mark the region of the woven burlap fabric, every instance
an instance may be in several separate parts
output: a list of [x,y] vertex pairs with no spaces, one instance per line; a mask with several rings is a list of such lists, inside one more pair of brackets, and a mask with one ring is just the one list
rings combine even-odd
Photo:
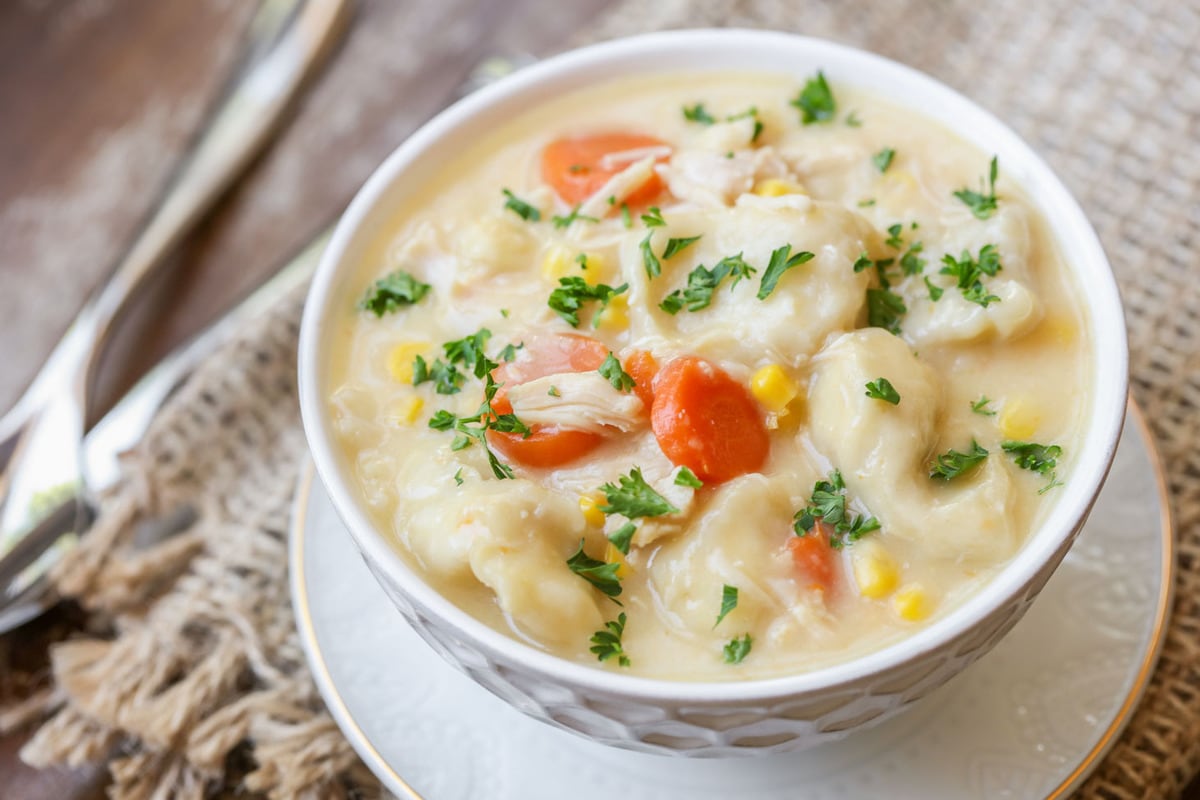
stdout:
[[[109,635],[63,643],[54,650],[54,687],[0,717],[0,725],[16,725],[48,710],[53,713],[23,753],[36,765],[111,758],[115,798],[196,797],[223,787],[277,798],[379,793],[321,706],[302,658],[287,598],[284,533],[288,504],[303,446],[296,409],[294,360],[298,298],[290,298],[212,358],[168,405],[128,464],[128,478],[105,502],[99,525],[59,573],[60,586],[112,627]],[[1200,230],[1200,14],[1197,3],[1021,0],[986,5],[966,0],[934,2],[788,2],[764,0],[629,0],[618,5],[578,42],[671,27],[740,26],[796,31],[869,49],[929,72],[997,113],[1042,153],[1075,193],[1099,231],[1122,286],[1129,324],[1134,394],[1151,422],[1166,464],[1178,530],[1179,579],[1173,618],[1158,669],[1134,720],[1080,795],[1091,799],[1175,797],[1200,768],[1200,352],[1200,270],[1191,263]],[[181,535],[147,547],[140,543],[138,523],[184,505],[196,511],[196,520]],[[250,756],[251,772],[231,769],[238,754]]]

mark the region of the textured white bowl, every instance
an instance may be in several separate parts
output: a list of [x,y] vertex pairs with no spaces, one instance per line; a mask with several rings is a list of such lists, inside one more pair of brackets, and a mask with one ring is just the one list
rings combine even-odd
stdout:
[[[527,714],[601,742],[649,752],[711,756],[797,749],[844,736],[853,729],[883,719],[945,682],[992,647],[1018,621],[1065,554],[1083,524],[1112,461],[1126,406],[1127,354],[1123,314],[1114,278],[1098,239],[1074,199],[1042,160],[999,120],[934,79],[878,56],[819,40],[777,33],[734,30],[697,30],[639,36],[574,51],[532,66],[457,103],[418,130],[377,169],[345,212],[322,259],[308,297],[302,324],[299,357],[301,405],[305,429],[319,475],[371,570],[404,617],[437,652],[488,689]],[[331,431],[326,374],[333,317],[350,295],[339,282],[361,262],[403,204],[481,133],[524,111],[576,89],[616,77],[688,72],[761,71],[793,75],[799,84],[821,68],[836,84],[860,86],[931,116],[986,153],[998,153],[1005,179],[1021,185],[1047,220],[1078,281],[1090,317],[1092,370],[1095,380],[1087,434],[1055,507],[1009,565],[988,585],[960,607],[901,642],[834,667],[788,677],[740,682],[705,683],[653,680],[566,661],[501,634],[463,612],[431,588],[399,555],[369,518]]]

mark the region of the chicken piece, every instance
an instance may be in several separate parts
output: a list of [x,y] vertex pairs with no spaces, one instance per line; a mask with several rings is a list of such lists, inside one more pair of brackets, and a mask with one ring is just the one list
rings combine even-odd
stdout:
[[527,425],[557,426],[561,428],[603,433],[612,429],[628,432],[646,424],[645,408],[641,401],[633,392],[618,392],[605,377],[594,371],[554,374],[515,384],[507,393],[515,415]]

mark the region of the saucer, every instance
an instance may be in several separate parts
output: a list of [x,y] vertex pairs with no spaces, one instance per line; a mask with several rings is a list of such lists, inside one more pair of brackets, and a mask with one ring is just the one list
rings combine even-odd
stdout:
[[1164,476],[1142,416],[1132,403],[1112,470],[1084,530],[1029,612],[996,648],[947,684],[894,719],[840,741],[797,753],[725,760],[697,760],[627,752],[588,741],[526,717],[445,663],[412,631],[370,575],[310,465],[297,490],[290,537],[291,594],[299,631],[315,681],[333,717],[368,766],[397,797],[430,800],[550,800],[569,796],[574,800],[696,800],[826,798],[955,800],[1067,796],[1094,769],[1129,720],[1152,673],[1165,632],[1173,582],[1173,543]]

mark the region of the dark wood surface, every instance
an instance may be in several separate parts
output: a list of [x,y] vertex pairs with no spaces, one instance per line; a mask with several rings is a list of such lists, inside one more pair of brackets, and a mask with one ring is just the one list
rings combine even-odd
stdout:
[[[130,0],[107,3],[46,0],[0,3],[0,353],[0,412],[16,399],[90,291],[102,279],[156,201],[238,60],[240,37],[253,10],[251,2]],[[375,165],[417,125],[445,104],[474,65],[487,55],[544,54],[567,45],[574,32],[612,0],[448,0],[409,2],[376,0],[360,2],[345,41],[297,104],[286,130],[181,252],[160,291],[125,331],[104,374],[108,401],[150,364],[253,287],[334,218]],[[78,628],[83,616],[73,608],[63,608],[0,641],[0,700],[28,695],[46,680],[46,644]],[[0,795],[6,798],[103,798],[104,767],[36,772],[21,764],[16,754],[27,731],[0,739]],[[1193,786],[1185,798],[1200,800],[1200,786]]]

